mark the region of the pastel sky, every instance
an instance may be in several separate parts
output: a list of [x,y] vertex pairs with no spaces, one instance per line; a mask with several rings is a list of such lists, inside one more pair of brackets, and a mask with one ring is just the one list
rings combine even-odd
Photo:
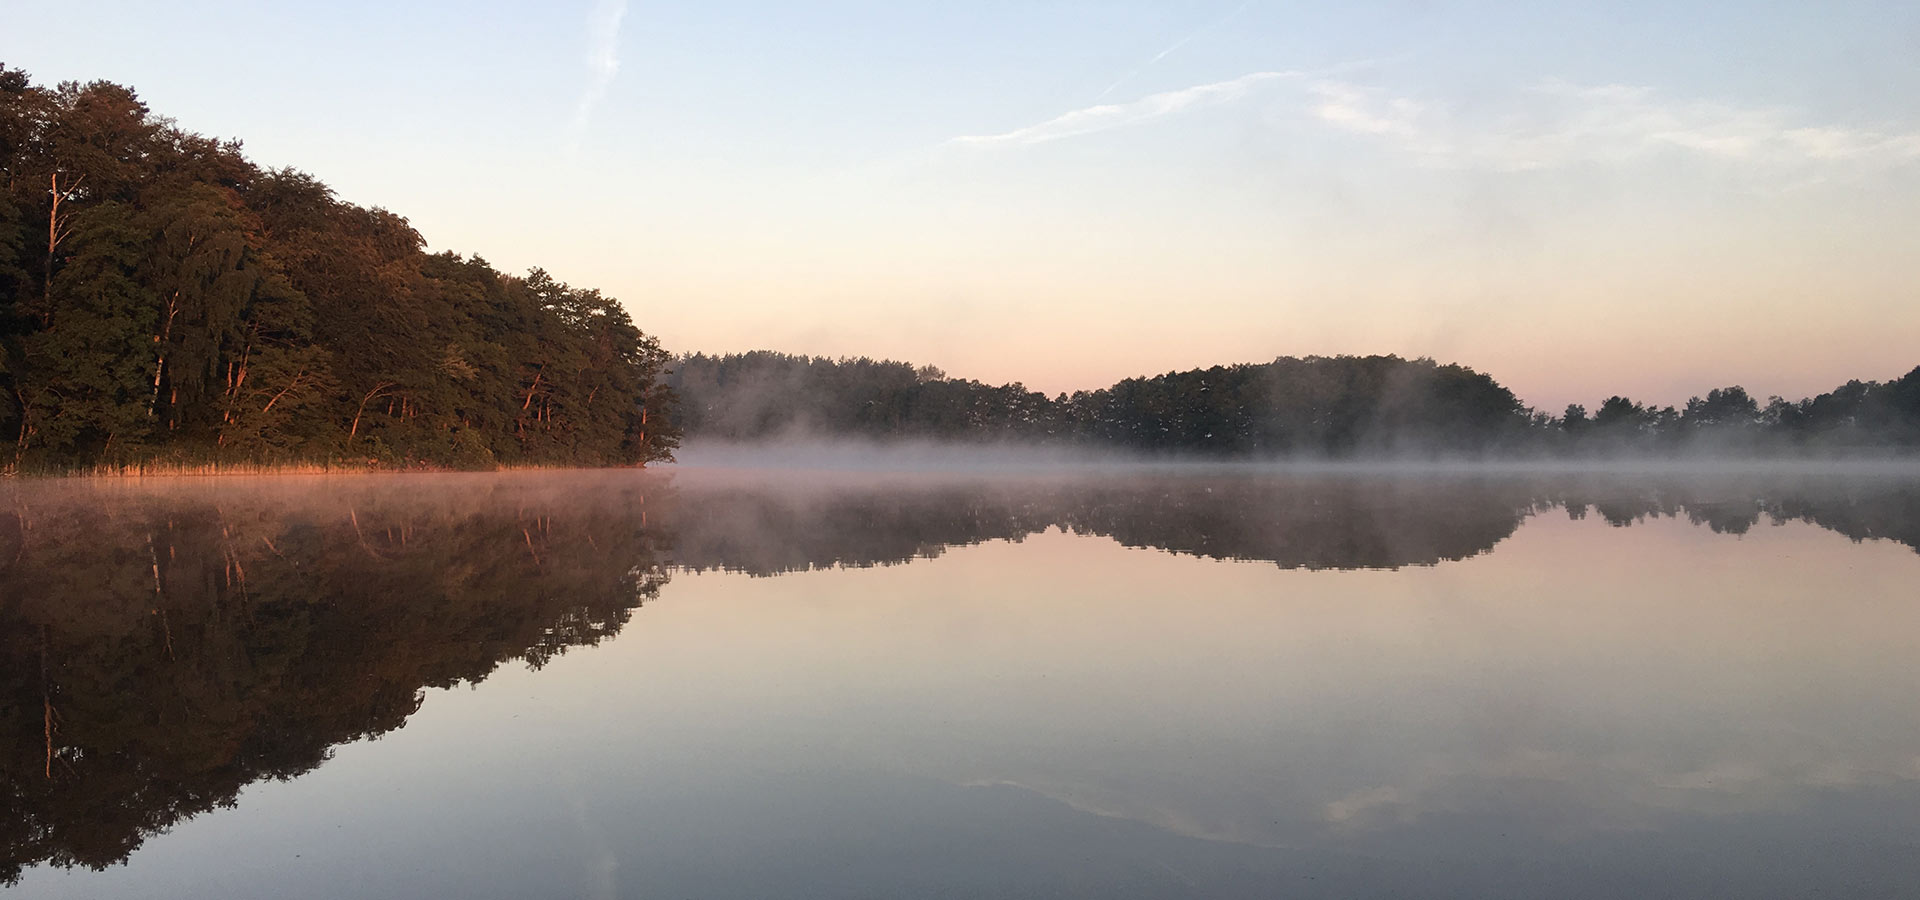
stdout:
[[617,295],[670,349],[884,356],[938,365],[955,375],[1060,392],[1178,368],[1291,355],[1388,352],[1462,362],[1489,373],[1544,410],[1621,393],[1664,405],[1727,383],[1797,398],[1854,378],[1894,378],[1920,363],[1920,4],[1903,2],[1301,3],[1267,0],[1140,2],[767,2],[763,0],[383,3],[110,2],[13,0],[6,10],[0,58],[44,81],[103,78],[128,84],[191,131],[242,138],[258,163],[311,170],[348,199],[405,214],[436,248],[479,254],[508,271],[541,265],[563,280]]

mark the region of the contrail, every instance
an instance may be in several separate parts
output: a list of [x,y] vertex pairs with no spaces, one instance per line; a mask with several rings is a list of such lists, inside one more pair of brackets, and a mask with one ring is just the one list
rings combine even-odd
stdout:
[[618,48],[620,27],[627,8],[627,0],[598,0],[588,22],[588,50],[586,60],[590,75],[587,85],[577,104],[570,139],[570,151],[577,151],[595,109],[604,98],[619,68]]
[[1161,92],[1125,103],[1096,104],[1069,112],[1036,124],[997,134],[968,135],[952,138],[947,143],[977,147],[1033,145],[1127,126],[1175,114],[1187,109],[1231,103],[1246,96],[1263,83],[1281,81],[1296,83],[1330,77],[1353,69],[1379,64],[1372,60],[1360,60],[1313,70],[1277,70],[1254,72],[1232,79]]
[[1097,103],[1122,85],[1200,36],[1224,25],[1235,18],[1252,4],[1255,0],[1244,0],[1239,6],[1220,18],[1193,30],[1158,53],[1145,63],[1129,72],[1100,92],[1093,100]]
[[981,146],[1031,145],[1130,125],[1174,114],[1190,108],[1231,102],[1242,97],[1263,82],[1304,78],[1304,73],[1291,71],[1265,71],[1248,74],[1230,80],[1199,85],[1155,94],[1124,104],[1097,105],[1069,112],[1038,124],[998,134],[955,137],[951,142],[964,145]]

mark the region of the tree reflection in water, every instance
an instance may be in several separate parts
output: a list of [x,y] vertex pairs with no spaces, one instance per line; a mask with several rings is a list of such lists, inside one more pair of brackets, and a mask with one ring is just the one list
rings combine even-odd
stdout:
[[400,729],[431,688],[478,682],[509,661],[538,668],[561,653],[614,636],[676,569],[776,574],[826,567],[898,564],[983,540],[1017,540],[1052,527],[1171,552],[1323,570],[1436,565],[1490,551],[1531,516],[1558,509],[1624,526],[1653,517],[1679,516],[1718,532],[1741,534],[1763,522],[1805,521],[1857,539],[1890,539],[1920,549],[1920,485],[1910,480],[1760,476],[1671,478],[1166,474],[1148,477],[1004,477],[825,481],[619,472],[163,482],[33,482],[0,494],[0,806],[0,881],[14,882],[29,865],[106,867],[125,860],[145,839],[188,817],[234,803],[239,790],[258,779],[292,779],[326,762],[334,746]]

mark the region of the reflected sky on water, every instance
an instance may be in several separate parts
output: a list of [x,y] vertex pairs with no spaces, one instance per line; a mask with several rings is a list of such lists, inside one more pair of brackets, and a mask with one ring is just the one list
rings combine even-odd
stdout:
[[19,896],[752,897],[951,896],[1897,896],[1920,881],[1920,597],[1920,480],[1894,477],[1289,474],[1219,472],[941,478],[608,473],[7,485],[0,489],[0,668],[6,698],[0,869]]

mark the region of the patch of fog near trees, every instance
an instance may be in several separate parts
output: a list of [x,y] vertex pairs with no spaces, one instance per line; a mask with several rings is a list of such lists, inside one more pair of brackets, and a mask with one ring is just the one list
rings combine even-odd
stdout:
[[698,439],[686,442],[675,452],[674,470],[705,469],[830,471],[849,475],[901,473],[972,473],[981,474],[1035,472],[1069,473],[1135,469],[1156,464],[1139,455],[1111,449],[1010,442],[985,443],[918,439],[886,440],[839,439],[795,430],[779,437],[760,441]]
[[1201,451],[1146,451],[1061,442],[1045,443],[836,438],[798,430],[760,441],[687,439],[666,471],[686,472],[727,470],[775,476],[782,472],[826,474],[848,479],[896,476],[1105,475],[1315,474],[1360,476],[1537,475],[1599,475],[1663,477],[1786,476],[1806,475],[1920,477],[1920,458],[1888,452],[1848,454],[1718,452],[1702,449],[1687,453],[1620,452],[1604,455],[1552,455],[1536,453],[1374,453],[1347,457],[1312,454],[1226,457]]
[[687,458],[740,457],[739,444],[781,448],[790,457],[820,458],[824,447],[839,444],[843,460],[871,457],[863,443],[889,447],[888,461],[918,453],[930,459],[952,456],[927,445],[946,442],[976,447],[981,458],[1019,455],[1052,460],[1082,453],[1092,458],[1421,461],[1668,458],[1704,460],[1784,457],[1802,459],[1895,457],[1920,451],[1920,368],[1888,382],[1851,381],[1835,390],[1795,402],[1774,396],[1762,402],[1737,385],[1713,390],[1678,407],[1660,407],[1613,395],[1589,411],[1573,404],[1557,415],[1526,407],[1508,387],[1466,366],[1392,356],[1282,357],[1266,363],[1219,366],[1124,380],[1106,388],[1047,396],[1016,383],[996,386],[947,376],[936,368],[867,358],[833,359],[754,352],[734,355],[680,357],[667,377],[678,402],[676,416],[689,441],[708,448]]

